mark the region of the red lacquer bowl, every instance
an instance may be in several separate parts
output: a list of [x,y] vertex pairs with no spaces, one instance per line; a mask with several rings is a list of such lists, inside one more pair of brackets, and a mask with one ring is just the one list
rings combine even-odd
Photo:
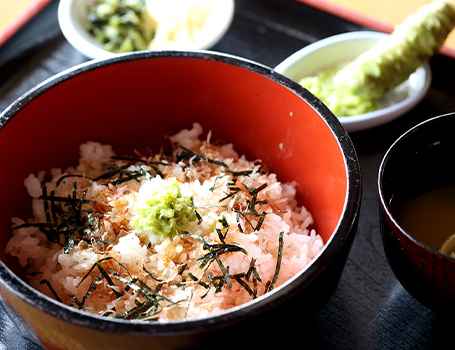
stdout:
[[[260,64],[227,55],[204,52],[145,52],[133,53],[102,61],[92,61],[59,74],[38,86],[10,106],[1,116],[0,148],[2,155],[0,177],[5,185],[0,187],[1,208],[0,215],[0,289],[4,305],[12,318],[28,330],[28,335],[47,349],[137,349],[185,348],[225,337],[248,328],[250,336],[243,338],[257,345],[268,343],[267,337],[253,337],[254,332],[274,332],[290,328],[276,319],[287,317],[294,322],[296,313],[306,319],[317,313],[330,297],[338,283],[355,233],[360,205],[361,183],[358,160],[348,135],[335,117],[313,96],[293,81]],[[118,155],[146,147],[158,151],[166,142],[164,136],[192,126],[193,121],[200,123],[206,131],[212,130],[212,139],[222,139],[233,144],[238,151],[251,159],[261,158],[282,181],[296,180],[298,199],[314,216],[316,229],[327,245],[311,265],[279,288],[244,305],[213,317],[193,321],[162,323],[145,323],[97,317],[60,304],[29,287],[21,278],[24,274],[16,260],[5,255],[4,248],[11,232],[10,218],[14,216],[26,217],[31,205],[22,181],[30,173],[76,163],[79,143],[89,140],[112,144]]]
[[[379,170],[378,183],[380,202],[380,216],[382,240],[388,261],[397,279],[408,292],[417,300],[427,307],[441,314],[447,314],[452,318],[455,311],[455,259],[441,253],[415,238],[401,226],[391,207],[392,198],[398,193],[419,194],[438,186],[442,186],[454,183],[453,170],[453,160],[455,156],[455,139],[452,134],[455,127],[455,114],[451,113],[428,120],[412,128],[398,139],[389,149],[384,157]],[[424,220],[425,218],[415,217],[415,220]],[[434,233],[428,231],[428,236]]]

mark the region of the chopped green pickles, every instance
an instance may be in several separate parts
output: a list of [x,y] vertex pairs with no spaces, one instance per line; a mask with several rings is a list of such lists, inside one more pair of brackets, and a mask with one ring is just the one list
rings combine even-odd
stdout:
[[121,53],[142,50],[146,50],[154,35],[152,20],[146,11],[145,6],[145,0],[99,0],[92,6],[88,6],[88,29],[103,46],[105,50],[116,53]]

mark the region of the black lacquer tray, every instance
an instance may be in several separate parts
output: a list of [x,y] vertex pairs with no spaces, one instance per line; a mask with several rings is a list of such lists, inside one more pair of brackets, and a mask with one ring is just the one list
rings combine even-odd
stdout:
[[[226,335],[226,341],[230,343],[234,339],[244,339],[246,343],[234,341],[232,347],[271,349],[272,344],[281,348],[354,350],[359,349],[453,349],[453,325],[417,302],[404,290],[394,277],[385,257],[380,236],[378,209],[377,175],[380,162],[387,149],[397,137],[416,124],[437,115],[455,111],[455,59],[442,55],[436,55],[431,62],[433,81],[429,92],[420,104],[407,114],[395,121],[377,128],[350,134],[358,153],[363,177],[363,198],[358,231],[343,275],[335,293],[320,313],[303,328],[303,321],[308,321],[305,315],[290,315],[286,320],[271,320],[285,325],[290,331],[267,335],[250,333],[246,329],[244,334]],[[332,35],[350,31],[370,29],[336,17],[293,0],[237,0],[235,17],[232,26],[226,35],[213,49],[247,58],[269,66],[274,67],[292,53],[313,42]],[[58,28],[57,19],[57,2],[54,1],[5,45],[0,50],[0,110],[4,109],[20,95],[52,75],[88,60],[68,44]],[[0,309],[0,349],[17,350],[40,350],[24,336]],[[21,43],[24,37],[29,38],[32,32],[36,41],[25,46]]]

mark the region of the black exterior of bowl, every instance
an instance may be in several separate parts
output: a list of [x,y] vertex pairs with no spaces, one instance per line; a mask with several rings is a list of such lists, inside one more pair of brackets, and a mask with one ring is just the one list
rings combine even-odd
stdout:
[[[312,95],[295,82],[275,72],[271,69],[256,63],[231,56],[205,52],[159,53],[134,53],[103,61],[94,61],[71,69],[46,82],[22,97],[6,110],[0,117],[2,127],[8,123],[22,106],[59,82],[69,79],[76,74],[130,59],[142,59],[166,55],[217,60],[245,68],[267,77],[281,84],[306,100],[320,115],[331,129],[339,144],[345,160],[347,172],[347,198],[342,217],[332,237],[317,260],[306,269],[303,275],[307,276],[304,283],[292,281],[284,288],[278,288],[264,298],[259,298],[249,304],[217,316],[198,320],[163,324],[149,324],[120,320],[115,320],[94,316],[60,304],[42,295],[18,278],[4,263],[0,261],[0,283],[23,301],[40,310],[59,319],[86,327],[100,330],[107,333],[121,333],[135,338],[146,337],[157,337],[168,348],[186,348],[209,342],[213,342],[232,344],[231,335],[248,335],[245,344],[267,346],[287,333],[291,336],[305,332],[302,328],[323,306],[328,301],[338,284],[356,232],[361,199],[361,180],[360,169],[356,153],[348,135],[336,117]],[[12,316],[20,322],[21,318]],[[299,320],[296,324],[296,316]]]
[[420,188],[422,192],[430,189],[431,185],[435,183],[440,185],[453,184],[454,179],[453,164],[455,153],[455,139],[453,132],[455,125],[455,114],[451,113],[428,120],[416,126],[404,134],[390,147],[383,160],[379,170],[378,183],[380,202],[380,217],[381,233],[385,252],[389,263],[396,277],[406,290],[417,300],[427,307],[441,314],[452,314],[455,310],[455,260],[427,246],[414,238],[401,227],[392,214],[390,208],[390,203],[397,190]]

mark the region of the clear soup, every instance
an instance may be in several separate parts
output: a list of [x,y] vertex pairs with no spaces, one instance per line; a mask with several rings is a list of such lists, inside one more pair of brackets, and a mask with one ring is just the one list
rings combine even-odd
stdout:
[[450,185],[437,188],[411,197],[402,195],[398,193],[393,196],[390,206],[391,211],[400,226],[412,236],[426,245],[438,251],[442,245],[450,235],[455,234],[455,185]]

